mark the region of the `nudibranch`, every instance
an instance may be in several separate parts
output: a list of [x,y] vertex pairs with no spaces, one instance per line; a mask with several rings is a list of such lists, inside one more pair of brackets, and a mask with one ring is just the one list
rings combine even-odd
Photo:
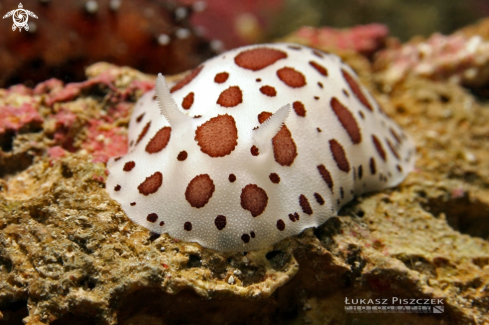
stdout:
[[317,227],[336,214],[341,207],[358,195],[395,186],[401,182],[413,168],[415,149],[412,141],[395,122],[386,115],[372,96],[359,82],[355,72],[337,56],[294,44],[266,44],[249,46],[231,50],[205,62],[169,89],[160,73],[154,90],[146,93],[135,105],[128,129],[129,154],[109,161],[108,192],[121,206],[131,220],[155,233],[167,233],[177,239],[198,243],[205,247],[221,251],[246,251],[263,248],[311,227]]

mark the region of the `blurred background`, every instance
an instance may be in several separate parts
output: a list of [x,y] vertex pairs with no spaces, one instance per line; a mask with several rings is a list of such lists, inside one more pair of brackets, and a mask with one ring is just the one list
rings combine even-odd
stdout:
[[[426,37],[435,32],[447,34],[489,15],[489,0],[249,0],[178,0],[23,0],[23,9],[33,12],[38,18],[28,16],[28,29],[12,30],[13,20],[12,16],[0,19],[0,89],[19,83],[32,87],[39,82],[53,77],[68,82],[85,80],[84,69],[91,64],[101,61],[130,66],[147,73],[173,74],[185,71],[221,51],[247,44],[270,41],[295,32],[303,26],[346,28],[361,24],[379,23],[386,26],[383,32],[405,41],[416,35]],[[19,8],[19,0],[0,0],[0,17]],[[26,12],[15,11],[19,16]]]

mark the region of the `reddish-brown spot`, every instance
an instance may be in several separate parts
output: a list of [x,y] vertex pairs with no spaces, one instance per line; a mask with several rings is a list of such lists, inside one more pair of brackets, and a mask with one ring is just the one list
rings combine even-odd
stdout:
[[123,156],[120,156],[116,158],[115,157],[114,161],[118,161],[123,158],[121,157]]
[[308,200],[305,195],[301,194],[299,197],[299,203],[301,207],[303,212],[309,215],[310,215],[314,212],[313,211]]
[[164,221],[161,221],[159,224],[159,226],[164,226],[165,222],[164,224]]
[[224,107],[232,107],[236,106],[241,103],[242,103],[242,93],[241,89],[237,86],[232,86],[222,92],[221,93],[216,103]]
[[147,152],[151,154],[159,152],[164,149],[167,145],[170,139],[171,133],[171,128],[169,127],[164,127],[158,131],[155,135],[148,143],[145,149],[146,151]]
[[185,151],[181,151],[177,156],[177,160],[182,161],[186,160],[188,156],[187,152]]
[[127,162],[126,162],[123,168],[123,170],[127,172],[132,170],[135,166],[135,162],[133,161],[129,161]]
[[273,147],[274,151],[274,157],[276,162],[283,166],[288,166],[292,165],[297,154],[297,148],[293,139],[291,133],[285,125],[282,128],[272,140]]
[[250,236],[247,234],[243,234],[241,237],[241,238],[244,243],[248,243],[250,240]]
[[273,113],[264,111],[260,113],[259,113],[257,118],[258,118],[259,123],[262,124],[271,116],[273,115],[271,114]]
[[146,113],[143,113],[137,117],[136,120],[137,123],[141,122],[141,121],[143,118],[145,114]]
[[323,88],[323,84],[320,82],[317,83],[320,88]]
[[277,220],[276,226],[279,231],[281,231],[285,230],[285,223],[282,219],[278,219],[280,220]]
[[[290,132],[286,126],[284,125],[278,133],[274,137],[272,140],[272,143],[274,151],[274,157],[276,162],[283,166],[290,166],[293,162],[297,154],[297,148]],[[258,119],[261,124],[267,120],[273,113],[267,112],[263,112],[258,115]]]
[[400,165],[396,165],[396,167],[398,171],[398,172],[402,172],[403,170],[401,166]]
[[192,229],[192,223],[188,221],[184,223],[184,230],[189,231],[193,230]]
[[223,72],[216,74],[216,75],[214,79],[215,82],[220,84],[225,82],[228,79],[229,75],[227,72]]
[[288,45],[287,47],[294,50],[301,50],[301,47],[296,45]]
[[130,204],[131,206],[135,206],[136,204],[136,202],[131,202]]
[[234,60],[237,65],[245,69],[256,71],[260,70],[274,63],[279,60],[287,57],[287,54],[284,52],[279,50],[263,47],[242,51],[236,56]]
[[256,78],[256,82],[260,82],[263,80],[260,78]]
[[313,50],[313,52],[312,50],[313,54],[320,58],[323,58],[323,53],[317,50]]
[[328,76],[328,72],[326,68],[318,63],[314,61],[309,61],[309,64],[322,75],[324,76]]
[[397,160],[400,160],[400,157],[397,151],[392,144],[387,138],[386,141],[390,150]]
[[260,87],[260,92],[265,95],[271,97],[273,97],[277,95],[275,88],[267,85]]
[[322,196],[318,193],[314,193],[314,196],[316,200],[319,205],[324,205],[325,202]]
[[254,144],[250,149],[251,154],[254,156],[258,156],[259,154],[259,148],[257,148]]
[[273,183],[277,184],[280,183],[280,178],[278,174],[274,173],[270,173],[269,176],[269,178],[272,182]]
[[290,220],[293,222],[298,221],[299,219],[299,215],[296,211],[294,214],[290,214],[288,215]]
[[154,101],[158,98],[155,94],[153,97],[152,97],[153,102]]
[[225,228],[227,222],[226,217],[222,215],[218,215],[215,219],[214,223],[215,223],[216,228],[219,230],[221,230]]
[[194,102],[194,92],[191,92],[185,96],[182,102],[182,107],[187,110],[190,109]]
[[139,193],[140,193],[146,196],[154,193],[161,187],[163,180],[163,176],[161,172],[155,172],[154,174],[146,178],[138,187]]
[[235,182],[237,178],[236,177],[234,174],[229,174],[228,179],[231,183]]
[[314,96],[314,97],[315,100],[319,100],[321,98],[317,96]]
[[181,80],[171,88],[170,92],[172,93],[182,88],[188,84],[200,73],[203,68],[203,66],[199,66]]
[[114,188],[114,191],[120,191],[121,190],[121,186],[120,185],[116,185]]
[[157,221],[158,217],[159,216],[155,213],[151,213],[147,215],[147,221],[151,222],[153,223]]
[[389,128],[389,130],[391,134],[395,139],[398,145],[399,144],[403,141],[402,140],[401,137],[397,134],[393,128]]
[[330,150],[337,165],[339,169],[345,172],[349,172],[350,170],[350,166],[344,150],[341,144],[340,144],[334,139],[333,139],[329,141],[330,145]]
[[346,97],[349,97],[350,96],[348,92],[344,89],[342,91]]
[[289,67],[285,67],[283,68],[282,68],[277,71],[277,75],[282,82],[283,82],[290,87],[294,88],[298,88],[302,87],[306,85],[306,80],[304,76],[301,72],[295,70],[295,69]]
[[198,127],[196,131],[195,139],[203,152],[212,157],[222,157],[231,153],[235,148],[237,144],[237,140],[238,136],[236,124],[234,118],[228,114],[224,114],[213,118]]
[[306,112],[305,107],[303,103],[299,101],[295,101],[293,104],[293,108],[295,112],[298,116],[304,117],[306,116]]
[[333,191],[333,180],[329,172],[324,165],[320,164],[322,165],[318,165],[317,168],[319,172],[323,179],[331,190]]
[[316,129],[318,133],[322,132],[322,130],[320,128],[316,128]]
[[358,170],[358,178],[361,179],[362,179],[363,175],[363,166],[361,165],[359,165]]
[[200,118],[202,117],[202,115],[196,115],[192,117],[195,118],[193,119]]
[[255,236],[256,236],[254,231],[252,231],[250,232],[251,238],[255,238]]
[[145,126],[140,134],[139,134],[136,144],[138,144],[146,134],[148,131],[150,127],[151,123],[151,121],[149,121]]
[[361,142],[361,135],[359,127],[353,115],[346,107],[342,105],[336,97],[333,97],[330,102],[331,107],[343,127],[347,132],[351,139],[354,144],[357,144]]
[[375,161],[373,157],[371,157],[370,160],[369,164],[370,168],[370,171],[372,175],[375,175],[376,171],[376,166]]
[[252,216],[256,217],[264,212],[266,207],[268,203],[268,197],[266,193],[263,189],[259,187],[255,184],[247,184],[243,189],[240,197],[241,203],[242,208],[251,212]]
[[363,93],[359,85],[355,79],[346,71],[343,69],[341,70],[343,75],[343,76],[357,99],[370,111],[373,112],[372,106],[371,105]]
[[189,183],[186,189],[185,194],[186,199],[192,207],[199,208],[204,207],[208,202],[212,196],[215,188],[213,181],[208,174],[200,174],[202,175],[195,176]]
[[361,111],[358,112],[361,118],[364,119],[365,119],[364,113]]
[[131,140],[129,145],[132,147],[134,143],[134,140]]
[[386,161],[386,154],[384,149],[382,145],[378,139],[375,135],[372,135],[372,140],[377,151],[381,158],[385,161]]

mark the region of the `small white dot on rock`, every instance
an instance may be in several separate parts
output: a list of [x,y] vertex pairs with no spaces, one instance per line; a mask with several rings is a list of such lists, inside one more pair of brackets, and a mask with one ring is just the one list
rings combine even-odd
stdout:
[[179,28],[175,33],[176,37],[179,39],[185,39],[189,37],[190,35],[190,30],[189,30],[185,28]]
[[196,12],[198,12],[202,11],[206,8],[206,4],[205,1],[198,1],[196,2],[192,5],[192,9]]
[[219,53],[223,51],[224,49],[224,45],[222,41],[218,40],[213,40],[210,42],[210,46],[212,50]]
[[181,20],[185,18],[187,15],[187,9],[184,7],[178,7],[175,11],[175,15],[177,20]]
[[230,284],[234,284],[235,281],[234,276],[230,276],[228,280],[229,285]]
[[158,37],[158,44],[162,46],[168,45],[170,42],[170,37],[168,35],[164,34],[160,34]]
[[28,29],[29,33],[36,33],[37,29],[37,24],[34,22],[28,22],[29,30]]
[[464,153],[464,157],[467,162],[472,163],[473,163],[477,162],[477,158],[476,157],[473,153],[467,151],[465,152]]
[[118,11],[120,8],[121,4],[121,0],[111,0],[109,4],[109,8],[113,11]]
[[93,14],[94,14],[98,11],[99,7],[98,1],[90,0],[85,3],[85,9],[88,13]]

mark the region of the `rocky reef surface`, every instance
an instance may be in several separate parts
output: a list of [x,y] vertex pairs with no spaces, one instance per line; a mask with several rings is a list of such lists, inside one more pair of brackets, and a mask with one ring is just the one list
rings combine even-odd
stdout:
[[[387,113],[414,137],[417,147],[417,169],[396,188],[359,197],[319,228],[306,230],[301,235],[286,239],[266,249],[245,253],[220,253],[162,235],[156,235],[130,221],[118,205],[105,191],[105,163],[109,157],[125,153],[128,123],[133,104],[143,92],[153,87],[155,78],[132,69],[99,63],[87,68],[87,81],[66,85],[54,78],[31,88],[16,86],[0,90],[0,318],[3,324],[94,324],[376,324],[486,324],[489,320],[489,104],[473,94],[461,78],[450,78],[450,73],[433,76],[408,72],[395,79],[384,78],[386,69],[396,66],[398,56],[386,54],[415,44],[394,45],[389,40],[384,51],[372,44],[379,44],[379,34],[387,39],[387,34],[376,25],[375,40],[367,46],[368,57],[357,48],[342,48],[337,51],[357,72]],[[346,299],[442,299],[443,312],[438,314],[365,314],[345,312]],[[488,39],[481,24],[461,31],[456,37]],[[454,71],[463,76],[459,69],[475,69],[482,74],[489,69],[489,61],[480,59],[475,66],[467,66],[462,59]],[[304,43],[311,41],[293,34],[294,41]],[[358,29],[338,37],[354,38]]]

